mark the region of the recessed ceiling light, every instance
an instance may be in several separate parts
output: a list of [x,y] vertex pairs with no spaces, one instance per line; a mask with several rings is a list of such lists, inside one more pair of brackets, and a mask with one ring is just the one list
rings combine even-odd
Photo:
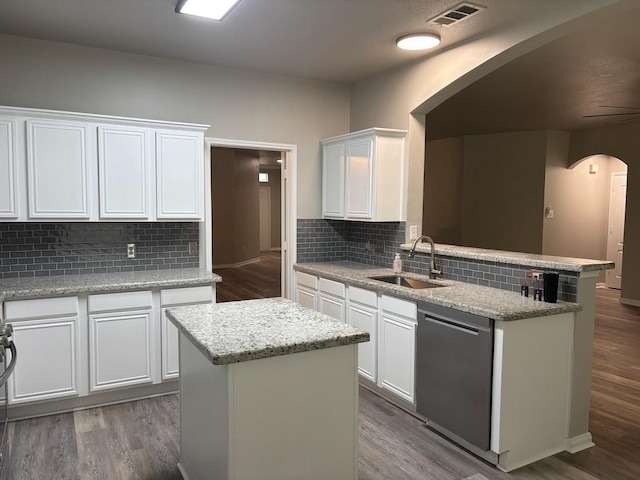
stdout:
[[399,48],[406,50],[424,50],[432,48],[440,44],[440,36],[429,33],[416,33],[414,34],[405,35],[397,39],[396,44]]
[[176,12],[191,15],[217,20],[222,20],[239,0],[180,0],[176,7]]

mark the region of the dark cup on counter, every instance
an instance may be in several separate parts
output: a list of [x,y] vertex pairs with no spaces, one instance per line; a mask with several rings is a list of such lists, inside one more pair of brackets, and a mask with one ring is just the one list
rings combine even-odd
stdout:
[[545,302],[552,303],[556,303],[557,301],[559,280],[559,273],[555,272],[544,272],[543,275],[543,297]]

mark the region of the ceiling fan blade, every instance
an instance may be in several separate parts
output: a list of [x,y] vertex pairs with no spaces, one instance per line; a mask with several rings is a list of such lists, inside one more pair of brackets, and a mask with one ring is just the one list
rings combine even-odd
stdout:
[[601,108],[609,108],[628,109],[634,109],[639,110],[640,108],[640,107],[622,106],[603,105],[598,106]]
[[639,113],[637,112],[629,112],[625,113],[615,113],[603,114],[585,115],[581,118],[591,118],[600,117],[617,116],[632,115],[636,115]]
[[640,116],[635,116],[635,117],[623,119],[617,120],[609,123],[608,125],[619,123],[621,123],[635,120],[640,119]]

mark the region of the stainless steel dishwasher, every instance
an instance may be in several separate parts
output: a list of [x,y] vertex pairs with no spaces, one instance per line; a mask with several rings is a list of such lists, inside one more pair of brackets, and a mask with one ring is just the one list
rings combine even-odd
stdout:
[[416,390],[417,412],[425,417],[428,425],[475,453],[492,462],[497,462],[490,450],[492,374],[493,358],[493,320],[452,309],[421,302],[419,306],[416,353]]

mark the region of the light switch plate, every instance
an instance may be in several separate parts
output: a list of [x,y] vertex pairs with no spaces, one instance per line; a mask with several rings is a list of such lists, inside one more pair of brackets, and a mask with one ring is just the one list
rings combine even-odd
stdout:
[[409,240],[415,240],[418,236],[417,225],[411,225],[410,227],[410,231]]

